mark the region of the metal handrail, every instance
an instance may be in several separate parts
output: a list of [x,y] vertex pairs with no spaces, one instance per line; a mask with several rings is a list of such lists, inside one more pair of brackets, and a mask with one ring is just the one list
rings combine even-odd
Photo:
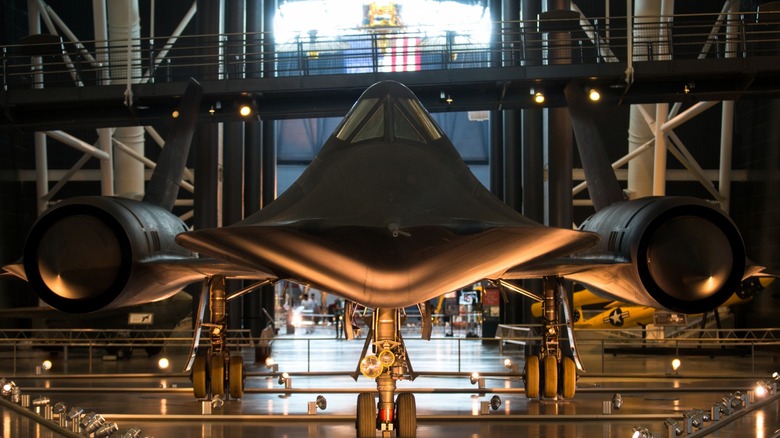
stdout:
[[[632,45],[632,62],[734,57],[779,56],[780,26],[771,23],[777,19],[761,19],[759,14],[752,12],[729,14],[691,14],[662,17],[656,22],[633,22],[633,36],[628,38],[627,18],[579,18],[555,23],[555,28],[569,29],[563,42],[549,34],[561,32],[538,32],[537,21],[508,21],[494,23],[495,35],[492,43],[474,42],[466,35],[423,28],[412,31],[391,30],[380,32],[357,29],[335,37],[301,35],[290,41],[278,42],[269,33],[217,34],[178,36],[175,46],[163,49],[161,43],[166,37],[142,38],[128,51],[126,46],[117,48],[114,59],[101,63],[95,60],[109,60],[105,41],[87,41],[33,46],[19,44],[0,46],[3,85],[7,90],[33,88],[45,81],[46,86],[91,86],[111,83],[106,78],[115,77],[114,83],[126,83],[130,67],[130,83],[180,81],[195,75],[202,80],[208,80],[422,70],[517,67],[563,63],[584,64],[627,62],[626,55]],[[164,59],[158,58],[161,52],[166,54]]]

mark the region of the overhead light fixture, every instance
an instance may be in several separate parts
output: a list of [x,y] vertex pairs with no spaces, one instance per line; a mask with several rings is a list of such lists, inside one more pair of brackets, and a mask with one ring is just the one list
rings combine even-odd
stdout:
[[444,103],[451,104],[454,100],[451,95],[451,94],[445,91],[441,91],[440,94],[440,101]]
[[241,104],[239,107],[239,114],[243,117],[247,117],[251,115],[252,113],[252,107],[248,104]]
[[479,381],[480,377],[479,373],[475,371],[476,372],[472,372],[470,376],[470,382],[472,385],[477,383]]
[[515,363],[511,360],[511,359],[507,358],[504,361],[504,366],[512,373],[518,373],[519,371],[519,365]]
[[53,363],[49,360],[44,360],[41,365],[41,366],[44,371],[48,371],[52,369],[53,365]]
[[533,101],[538,104],[543,104],[545,101],[545,95],[540,91],[534,88],[530,88],[529,92],[532,97]]
[[588,97],[592,102],[596,102],[600,100],[601,96],[599,91],[595,88],[591,88],[588,93]]
[[168,369],[168,368],[170,365],[169,359],[165,357],[163,357],[158,360],[158,368],[162,370]]
[[174,110],[172,113],[172,117],[174,118],[178,118],[180,114],[181,113],[177,110]]

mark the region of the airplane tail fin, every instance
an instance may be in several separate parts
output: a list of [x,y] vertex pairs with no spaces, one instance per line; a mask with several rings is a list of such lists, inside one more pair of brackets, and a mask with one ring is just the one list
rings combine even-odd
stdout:
[[607,155],[603,139],[596,124],[592,106],[588,102],[580,84],[575,81],[570,81],[565,88],[565,95],[579,152],[583,167],[590,197],[596,211],[607,206],[624,200],[623,193]]
[[191,79],[180,102],[178,110],[179,115],[174,120],[170,131],[146,191],[143,201],[162,207],[170,211],[173,207],[178,194],[179,186],[182,180],[191,143],[197,123],[201,98],[203,93],[202,87],[195,79]]

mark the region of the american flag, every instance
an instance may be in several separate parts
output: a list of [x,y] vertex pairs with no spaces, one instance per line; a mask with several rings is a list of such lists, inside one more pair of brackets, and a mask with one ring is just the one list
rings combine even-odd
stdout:
[[421,38],[411,38],[400,37],[396,38],[388,38],[380,59],[379,71],[384,72],[416,71],[420,69],[420,46]]

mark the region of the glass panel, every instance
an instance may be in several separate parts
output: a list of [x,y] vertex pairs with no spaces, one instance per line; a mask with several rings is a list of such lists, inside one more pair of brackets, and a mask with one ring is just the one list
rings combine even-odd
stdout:
[[344,123],[336,137],[342,140],[346,140],[353,132],[378,100],[377,98],[367,98],[359,101],[350,117]]
[[394,106],[393,126],[395,138],[399,138],[409,140],[421,143],[426,143],[425,139],[420,134],[397,106]]
[[437,126],[428,115],[426,111],[416,100],[408,99],[399,99],[407,111],[414,117],[421,128],[430,139],[435,140],[439,139],[442,135]]
[[380,106],[371,117],[354,138],[351,143],[353,143],[369,139],[380,138],[384,136],[384,107]]

